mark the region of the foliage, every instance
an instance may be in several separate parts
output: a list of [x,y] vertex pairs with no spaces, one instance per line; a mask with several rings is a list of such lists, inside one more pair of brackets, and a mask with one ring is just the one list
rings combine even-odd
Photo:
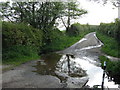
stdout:
[[74,23],[74,25],[73,23],[69,29],[68,28],[67,35],[72,36],[77,36],[81,34],[82,32],[86,32],[86,31],[90,32],[95,31],[97,30],[98,26],[85,24],[86,25],[83,25],[79,23]]
[[67,30],[67,34],[70,36],[78,36],[80,34],[80,30],[74,25],[70,25],[72,26]]
[[[65,28],[69,28],[70,26],[70,19],[74,19],[88,12],[83,9],[79,9],[78,6],[79,5],[75,2],[64,2],[66,3],[60,2],[50,2],[44,1],[46,2],[12,2],[12,5],[10,5],[10,2],[2,3],[1,2],[2,9],[0,14],[4,17],[3,18],[4,21],[7,17],[7,21],[8,20],[12,22],[21,22],[19,23],[23,22],[27,23],[35,28],[42,30],[44,35],[43,36],[43,43],[47,45],[47,44],[51,43],[51,37],[49,36],[53,29],[56,19],[61,18],[66,16],[68,18],[67,23],[67,27]],[[62,21],[64,21],[63,19]]]
[[102,65],[103,68],[103,64],[105,60],[107,62],[106,69],[108,73],[108,75],[112,78],[114,78],[114,81],[119,84],[120,84],[120,77],[119,79],[120,73],[120,67],[119,69],[120,65],[120,61],[113,61],[113,62],[109,60],[109,59],[104,56],[100,56],[99,58],[100,58]]
[[106,35],[98,31],[97,32],[97,36],[104,44],[103,48],[102,46],[102,51],[107,54],[111,56],[118,57],[120,57],[120,55],[119,50],[120,52],[120,47],[117,40],[112,37]]
[[50,43],[47,45],[43,47],[43,52],[46,53],[56,51],[62,50],[72,45],[84,37],[84,35],[85,35],[93,31],[94,30],[83,30],[85,31],[81,31],[81,33],[79,35],[75,36],[69,36],[64,33],[66,32],[61,31],[63,32],[59,31],[60,32],[56,34],[55,32],[54,36],[58,37],[56,38],[54,38],[51,43]]
[[[63,17],[62,15],[61,19],[63,23],[66,28],[66,33],[67,31],[70,27],[71,23],[71,21],[70,23],[71,19],[76,19],[82,15],[87,13],[87,11],[83,9],[78,8],[79,5],[78,2],[65,2],[64,4],[64,8]],[[68,20],[63,20],[64,15],[67,19]],[[66,22],[65,23],[65,21],[66,21]]]
[[10,5],[10,2],[2,3],[1,2],[2,8],[1,13],[3,17],[3,19],[6,19],[12,22],[18,22],[16,23],[21,22],[19,23],[23,22],[27,23],[33,27],[38,29],[42,30],[44,34],[43,38],[43,42],[46,44],[50,42],[49,41],[50,37],[48,37],[49,31],[50,33],[55,23],[55,20],[60,17],[63,12],[63,6],[62,2],[49,2],[45,1],[47,2],[12,2],[12,5]]
[[115,23],[106,23],[108,24],[102,23],[100,24],[99,29],[100,32],[107,35],[108,36],[115,38],[117,41],[118,39],[119,44],[120,42],[120,20],[118,19],[116,19]]
[[[35,48],[29,46],[25,46],[17,45],[18,46],[13,46],[6,49],[3,49],[3,59],[8,60],[6,59],[13,58],[19,57],[19,58],[24,55],[27,56],[31,56],[32,52],[37,52]],[[8,50],[9,50],[9,51],[8,52]]]
[[2,42],[3,46],[2,51],[2,57],[3,63],[12,64],[19,64],[23,62],[29,61],[29,60],[38,58],[38,50],[39,52],[42,45],[42,38],[43,38],[42,36],[43,34],[41,30],[36,29],[31,26],[26,25],[28,24],[20,23],[15,24],[8,22],[3,22],[2,25]]
[[5,2],[7,3],[2,2],[4,3],[1,3],[2,8],[1,13],[4,18],[2,19],[6,18],[11,21],[20,22],[25,22],[29,24],[35,28],[38,28],[43,30],[44,29],[48,27],[49,26],[53,26],[55,22],[55,21],[59,16],[61,13],[62,8],[61,7],[62,3],[60,2],[12,2],[12,5],[10,5],[10,2]]
[[3,42],[2,40],[3,48],[5,48],[10,47],[14,45],[32,45],[37,47],[41,47],[42,45],[42,36],[43,34],[41,30],[36,29],[31,26],[29,26],[26,24],[22,23],[18,24],[14,24],[9,22],[3,22],[2,25],[2,36]]
[[12,46],[8,48],[3,48],[2,58],[3,60],[2,59],[3,64],[11,64],[18,65],[22,63],[30,60],[37,59],[39,58],[38,53],[36,48],[31,46],[16,45],[14,46]]

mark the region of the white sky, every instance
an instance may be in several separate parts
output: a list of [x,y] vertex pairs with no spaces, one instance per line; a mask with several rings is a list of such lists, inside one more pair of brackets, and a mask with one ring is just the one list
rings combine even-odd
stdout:
[[80,3],[80,7],[82,7],[82,8],[87,10],[88,12],[89,13],[85,15],[78,20],[78,22],[80,22],[82,24],[86,24],[86,23],[94,25],[98,25],[102,22],[105,23],[109,23],[114,21],[116,17],[117,19],[118,15],[118,8],[116,8],[116,7],[111,4],[113,3],[108,2],[108,3],[104,5],[100,3],[94,2],[90,2],[86,0],[78,0]]

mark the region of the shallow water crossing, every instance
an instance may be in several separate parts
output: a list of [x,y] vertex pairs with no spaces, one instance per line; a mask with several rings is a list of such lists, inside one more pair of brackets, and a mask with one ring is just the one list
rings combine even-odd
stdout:
[[[101,53],[100,50],[103,45],[103,43],[96,37],[96,33],[95,32],[87,34],[83,39],[82,39],[70,47],[62,51],[60,51],[56,53],[47,54],[42,56],[42,60],[40,62],[39,60],[36,66],[35,66],[37,70],[35,71],[39,73],[39,74],[48,75],[52,75],[60,79],[61,84],[62,82],[63,87],[77,88],[86,87],[94,87],[99,86],[100,88],[102,83],[103,69],[101,68],[101,64],[99,59],[98,58]],[[105,75],[104,82],[104,86],[107,88],[118,88],[118,85],[114,83],[116,82],[110,81],[107,77],[107,75]]]
[[[100,66],[100,62],[96,58],[92,59],[94,58],[89,56],[78,57],[71,55],[60,55],[55,53],[51,53],[51,54],[44,55],[42,56],[42,60],[37,62],[37,65],[35,66],[37,70],[36,72],[43,75],[52,75],[60,79],[60,81],[63,86],[64,87],[79,88],[87,86],[87,87],[89,86],[90,87],[97,86],[101,87],[102,81],[103,70]],[[109,81],[107,77],[107,75],[106,74],[104,82],[104,86],[108,88],[118,88],[118,84],[117,86],[113,81]]]

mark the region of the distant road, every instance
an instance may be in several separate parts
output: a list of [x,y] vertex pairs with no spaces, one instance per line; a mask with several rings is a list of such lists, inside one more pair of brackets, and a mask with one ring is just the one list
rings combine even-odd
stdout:
[[70,47],[69,47],[66,49],[62,51],[57,52],[60,53],[67,54],[71,54],[75,55],[81,53],[82,51],[86,51],[86,49],[89,53],[89,51],[92,52],[100,53],[100,49],[103,44],[96,36],[96,32],[91,32],[93,33],[90,33],[84,36],[86,37],[83,38],[79,41]]

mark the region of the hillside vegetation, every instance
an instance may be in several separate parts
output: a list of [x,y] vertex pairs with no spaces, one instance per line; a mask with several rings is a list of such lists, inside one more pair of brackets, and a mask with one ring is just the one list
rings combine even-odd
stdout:
[[102,47],[102,51],[107,54],[111,56],[118,57],[120,57],[120,22],[117,18],[115,22],[116,23],[109,23],[105,24],[105,23],[100,24],[99,29],[97,31],[97,35],[100,40],[104,43],[104,46]]
[[[2,35],[3,41],[2,40],[3,47],[3,51],[2,55],[3,59],[3,64],[20,64],[27,61],[34,59],[38,59],[41,57],[38,55],[45,53],[47,53],[62,50],[70,46],[75,43],[82,38],[86,34],[93,31],[93,30],[88,27],[88,25],[83,25],[85,26],[80,25],[79,23],[79,26],[81,26],[81,29],[77,29],[74,31],[78,30],[79,32],[79,34],[74,36],[67,35],[66,32],[63,32],[58,29],[54,27],[49,34],[50,42],[48,44],[44,45],[43,39],[44,39],[42,30],[34,28],[31,26],[24,23],[16,23],[6,22],[2,22],[2,31],[3,31]],[[71,26],[77,28],[78,23]],[[84,30],[81,30],[82,29]]]

